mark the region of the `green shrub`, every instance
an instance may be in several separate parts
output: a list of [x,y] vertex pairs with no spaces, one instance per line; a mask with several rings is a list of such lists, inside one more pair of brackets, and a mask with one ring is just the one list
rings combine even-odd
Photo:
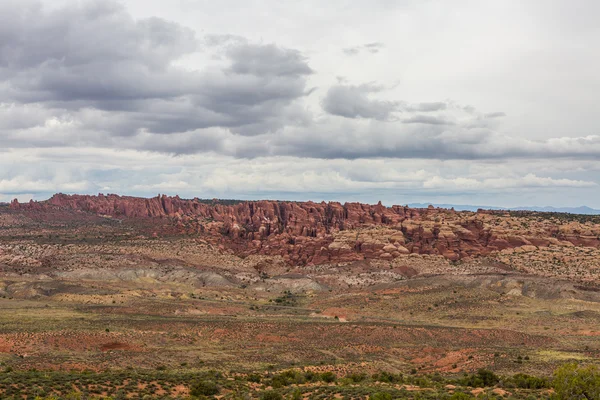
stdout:
[[270,391],[266,391],[261,394],[260,399],[263,400],[281,400],[283,399],[282,395],[279,392],[271,390]]
[[472,396],[467,394],[463,392],[455,392],[450,398],[450,400],[469,400],[473,398]]
[[562,366],[557,369],[554,374],[553,386],[559,398],[565,400],[578,399],[600,399],[600,371],[595,365],[581,366],[576,363],[570,363]]
[[370,395],[370,400],[392,400],[393,398],[391,394],[390,393],[382,392],[376,392],[376,393],[371,396]]
[[358,383],[366,380],[367,379],[367,375],[363,373],[354,373],[347,376],[347,377],[350,381],[354,383]]
[[548,379],[544,378],[540,378],[521,373],[513,376],[511,380],[515,387],[519,388],[528,389],[539,389],[546,388],[550,387]]
[[256,383],[260,383],[261,379],[261,376],[258,374],[254,373],[248,375],[247,380],[250,382]]
[[322,373],[320,377],[323,382],[330,383],[335,381],[337,377],[336,376],[333,372],[329,371],[327,372]]
[[289,370],[273,376],[271,380],[271,385],[274,388],[279,388],[293,384],[302,384],[306,382],[305,376],[297,371]]
[[462,379],[460,383],[465,386],[480,387],[487,387],[492,386],[498,383],[500,379],[496,374],[489,370],[484,369],[480,369],[476,374],[469,375]]
[[294,400],[301,400],[303,398],[302,393],[299,389],[295,389],[291,396],[291,399]]
[[373,380],[384,383],[402,383],[403,379],[402,380],[402,375],[398,374],[398,375],[384,371],[379,373],[372,376]]
[[311,371],[307,371],[304,373],[304,377],[307,382],[311,382],[317,379],[317,375],[313,372]]
[[190,388],[190,394],[193,396],[210,396],[218,394],[220,390],[217,385],[214,381],[206,380],[198,381],[192,384]]

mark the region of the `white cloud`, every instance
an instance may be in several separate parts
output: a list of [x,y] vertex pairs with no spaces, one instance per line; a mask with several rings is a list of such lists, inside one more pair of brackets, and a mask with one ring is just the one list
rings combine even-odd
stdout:
[[[215,154],[171,156],[158,153],[127,150],[84,148],[77,152],[65,154],[65,149],[49,149],[6,151],[0,161],[0,195],[11,197],[21,193],[33,193],[36,199],[47,197],[55,192],[118,193],[147,196],[153,196],[160,192],[184,197],[267,198],[317,200],[328,199],[376,202],[381,199],[388,204],[404,204],[412,202],[431,202],[431,198],[444,199],[437,202],[455,202],[511,206],[522,205],[521,200],[529,198],[532,204],[549,204],[548,197],[551,193],[554,204],[579,204],[582,198],[594,197],[599,192],[594,164],[575,161],[569,170],[561,171],[568,174],[589,173],[589,179],[540,175],[522,172],[532,168],[527,162],[516,161],[510,164],[485,161],[466,163],[459,160],[445,161],[422,159],[407,159],[403,160],[377,159],[336,160],[289,157],[264,157],[252,159],[243,159]],[[537,170],[549,169],[554,163],[550,159],[533,167]],[[14,179],[11,167],[17,160],[24,165]]]
[[16,194],[21,195],[29,193],[50,192],[88,192],[93,187],[87,181],[70,181],[66,182],[43,180],[37,180],[22,176],[18,176],[10,179],[0,179],[0,193],[4,195],[9,194]]
[[430,178],[423,182],[423,187],[430,189],[448,189],[462,191],[493,190],[504,189],[527,188],[567,187],[572,188],[589,188],[596,187],[598,183],[591,181],[565,179],[556,179],[549,177],[539,177],[533,174],[528,174],[524,176],[491,178],[480,180],[473,178],[458,177],[456,178],[444,178],[437,176]]

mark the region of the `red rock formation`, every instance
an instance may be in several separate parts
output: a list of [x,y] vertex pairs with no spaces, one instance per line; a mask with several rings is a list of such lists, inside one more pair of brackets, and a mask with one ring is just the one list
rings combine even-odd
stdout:
[[[239,255],[254,254],[280,255],[292,264],[321,263],[358,260],[366,258],[392,259],[406,253],[431,254],[441,255],[453,260],[486,254],[503,249],[524,246],[545,246],[564,243],[594,247],[600,247],[600,227],[585,228],[580,224],[559,227],[555,224],[541,224],[533,231],[521,227],[506,229],[497,224],[497,219],[507,218],[501,213],[483,212],[473,213],[434,208],[416,209],[400,206],[385,207],[381,204],[371,205],[357,203],[253,201],[239,202],[189,200],[161,195],[151,199],[101,194],[97,196],[57,194],[47,201],[22,204],[15,200],[9,205],[12,209],[41,213],[52,210],[76,211],[129,219],[168,219],[176,222],[180,233],[205,235],[210,241],[232,249]],[[360,233],[369,228],[383,228],[365,235]]]

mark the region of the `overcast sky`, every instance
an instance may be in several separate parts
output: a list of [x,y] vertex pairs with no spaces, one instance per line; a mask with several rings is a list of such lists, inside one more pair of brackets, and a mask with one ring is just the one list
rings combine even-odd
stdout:
[[600,207],[600,23],[600,2],[593,0],[454,0],[332,0],[328,1],[246,0],[89,0],[0,0],[0,201],[43,199],[54,193],[112,193],[148,196],[164,193],[183,197],[360,201],[399,204],[418,202],[513,206],[536,205]]

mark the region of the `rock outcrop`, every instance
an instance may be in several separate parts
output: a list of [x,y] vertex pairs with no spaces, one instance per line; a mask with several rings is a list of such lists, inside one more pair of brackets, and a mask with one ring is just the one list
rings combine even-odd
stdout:
[[317,264],[368,259],[393,259],[409,253],[440,255],[452,260],[486,255],[506,249],[518,248],[522,249],[553,246],[575,246],[600,247],[600,225],[573,221],[564,222],[527,217],[516,218],[502,212],[481,211],[476,213],[434,208],[418,209],[401,206],[384,207],[381,203],[374,205],[355,203],[320,202],[245,201],[241,202],[212,200],[184,199],[162,195],[150,199],[112,195],[71,195],[57,194],[47,201],[23,203],[14,200],[10,209],[34,214],[42,214],[55,210],[93,214],[131,220],[156,220],[158,236],[165,220],[174,225],[178,234],[200,235],[210,242],[239,255],[261,254],[282,256],[289,264]]

